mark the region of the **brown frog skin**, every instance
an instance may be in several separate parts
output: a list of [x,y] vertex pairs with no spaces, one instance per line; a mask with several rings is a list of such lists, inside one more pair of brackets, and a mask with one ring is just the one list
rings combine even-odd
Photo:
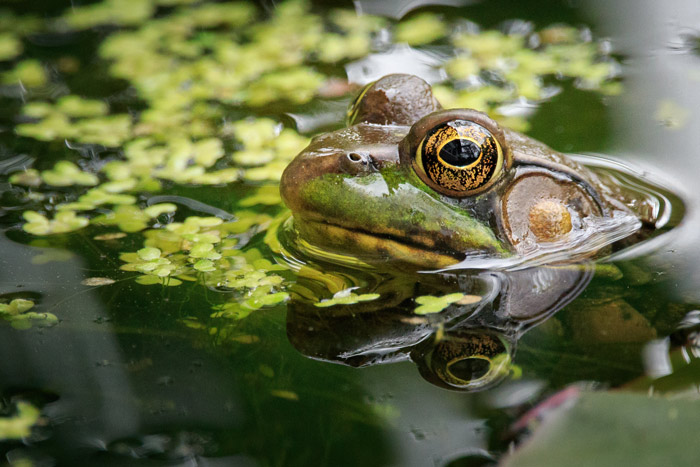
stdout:
[[608,243],[599,225],[612,226],[621,218],[628,224],[625,237],[653,227],[657,214],[652,203],[641,193],[624,188],[611,176],[596,173],[532,138],[503,127],[483,113],[470,109],[442,109],[425,80],[409,75],[388,75],[364,87],[348,112],[349,127],[317,136],[287,167],[281,179],[281,195],[294,217],[294,227],[299,237],[317,249],[344,254],[371,263],[391,261],[426,268],[440,268],[471,259],[524,257],[542,252],[577,250],[579,257],[590,256]]

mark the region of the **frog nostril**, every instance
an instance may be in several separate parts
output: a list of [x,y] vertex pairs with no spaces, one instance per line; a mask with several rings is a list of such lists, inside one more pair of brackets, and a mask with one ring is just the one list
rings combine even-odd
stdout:
[[362,162],[367,163],[366,157],[364,157],[360,154],[353,152],[346,155],[350,162],[356,163],[360,163]]
[[358,174],[375,171],[372,157],[370,154],[363,152],[348,152],[340,161],[340,167],[342,171],[352,174]]

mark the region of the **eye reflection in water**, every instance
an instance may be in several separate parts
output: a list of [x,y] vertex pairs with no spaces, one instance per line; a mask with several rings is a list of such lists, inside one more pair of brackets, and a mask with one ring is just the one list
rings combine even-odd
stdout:
[[[574,299],[583,291],[593,275],[593,266],[589,262],[571,265],[530,268],[517,271],[464,272],[460,274],[428,274],[410,277],[385,277],[378,283],[376,291],[388,290],[380,299],[320,309],[309,297],[308,292],[318,286],[309,279],[300,279],[287,312],[287,333],[289,340],[296,349],[310,358],[357,367],[363,367],[407,360],[413,360],[424,379],[440,387],[461,391],[479,391],[494,386],[518,369],[512,364],[518,340],[525,332],[543,322]],[[458,300],[441,311],[424,315],[416,314],[414,297],[427,295],[440,296],[459,289],[466,299]]]

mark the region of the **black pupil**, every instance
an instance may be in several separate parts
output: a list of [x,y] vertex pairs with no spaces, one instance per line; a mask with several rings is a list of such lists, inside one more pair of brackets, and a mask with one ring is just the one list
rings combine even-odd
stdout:
[[472,141],[465,139],[457,138],[450,141],[443,146],[440,151],[439,156],[442,160],[451,165],[459,167],[467,166],[473,163],[478,159],[480,152],[480,147]]
[[482,377],[490,370],[490,361],[480,358],[465,358],[454,363],[449,366],[449,371],[456,377],[464,381],[472,381]]

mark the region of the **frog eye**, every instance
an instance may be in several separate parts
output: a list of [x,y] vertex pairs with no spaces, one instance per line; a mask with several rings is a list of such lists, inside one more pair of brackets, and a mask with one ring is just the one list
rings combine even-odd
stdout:
[[443,337],[425,340],[413,349],[411,353],[411,359],[416,363],[421,374],[428,381],[441,387],[454,390],[465,390],[470,391],[484,389],[498,383],[510,373],[510,365],[512,358],[512,348],[504,338],[489,331],[476,328],[469,330],[461,329],[446,331]]
[[450,196],[460,197],[474,195],[486,190],[498,179],[504,168],[505,155],[501,144],[493,133],[483,125],[471,120],[457,118],[442,122],[430,128],[416,147],[413,162],[414,170],[424,182],[440,193]]

